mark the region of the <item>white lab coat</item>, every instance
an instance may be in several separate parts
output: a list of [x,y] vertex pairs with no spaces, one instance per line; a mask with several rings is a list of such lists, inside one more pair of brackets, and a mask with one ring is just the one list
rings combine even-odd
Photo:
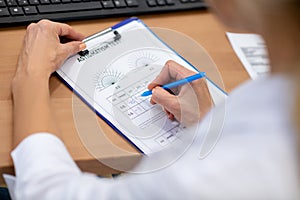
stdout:
[[199,152],[206,132],[214,112],[220,112],[218,108],[213,109],[201,123],[196,138],[191,146],[182,157],[168,167],[153,172],[138,174],[127,174],[115,179],[98,178],[94,175],[81,172],[72,159],[61,141],[56,137],[48,133],[37,133],[27,138],[12,152],[12,156],[16,172],[16,177],[14,185],[10,190],[16,199],[29,200],[39,199],[72,200],[80,199],[84,200],[95,199],[225,199],[238,199],[299,199],[299,179],[297,160],[297,152],[294,127],[291,119],[294,94],[292,84],[287,77],[277,75],[263,79],[249,82],[234,91],[225,102],[226,108],[226,113],[221,136],[212,152],[205,159],[199,159]]

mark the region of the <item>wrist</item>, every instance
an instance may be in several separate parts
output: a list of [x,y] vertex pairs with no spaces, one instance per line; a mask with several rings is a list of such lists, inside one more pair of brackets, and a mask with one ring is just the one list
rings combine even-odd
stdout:
[[38,91],[36,90],[43,89],[47,89],[48,91],[49,85],[49,76],[43,75],[29,74],[25,74],[17,73],[13,79],[12,82],[12,91],[14,95],[20,91],[25,90],[35,90],[37,93]]
[[21,55],[18,61],[17,68],[14,79],[18,80],[21,79],[25,79],[29,78],[40,79],[40,78],[44,79],[47,78],[48,80],[51,74],[51,73],[48,72],[47,67],[37,63],[31,62],[30,62],[26,59],[23,58]]

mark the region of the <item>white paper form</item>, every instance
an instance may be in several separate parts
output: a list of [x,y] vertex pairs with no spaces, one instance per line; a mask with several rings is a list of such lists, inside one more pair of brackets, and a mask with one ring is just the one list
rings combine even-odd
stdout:
[[231,33],[227,32],[227,36],[235,52],[242,63],[246,69],[252,79],[257,79],[255,78],[266,76],[269,72],[270,69],[269,64],[268,56],[265,43],[263,39],[258,35],[254,34],[245,34]]
[[[68,59],[61,69],[56,72],[90,105],[145,154],[150,154],[158,151],[179,142],[184,129],[178,122],[169,120],[165,113],[159,105],[151,105],[149,101],[150,96],[146,98],[139,95],[147,90],[147,86],[159,73],[166,62],[171,59],[177,62],[191,70],[196,71],[195,69],[168,47],[141,23],[138,21],[134,21],[126,25],[120,27],[116,30],[123,36],[118,41],[112,40],[113,36],[112,32],[104,35],[100,38],[86,42],[90,52],[89,56],[81,56],[77,55]],[[214,103],[217,104],[226,98],[226,94],[214,85],[212,82],[208,81],[208,86],[210,90]]]

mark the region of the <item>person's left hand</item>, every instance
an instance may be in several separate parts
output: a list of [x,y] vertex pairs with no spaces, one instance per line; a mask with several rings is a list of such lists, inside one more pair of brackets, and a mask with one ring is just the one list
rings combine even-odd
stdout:
[[[49,78],[52,73],[59,68],[68,57],[82,50],[87,46],[80,41],[85,38],[83,35],[77,32],[67,24],[58,23],[47,20],[42,20],[37,23],[33,23],[28,26],[26,34],[23,43],[23,47],[20,54],[17,68],[16,77],[19,75],[35,75],[39,77]],[[70,40],[70,42],[64,43],[59,42],[62,36]]]
[[[58,23],[45,20],[41,20],[40,22],[31,24],[28,26],[19,57],[16,73],[12,82],[12,92],[14,104],[14,144],[15,146],[20,143],[23,139],[35,133],[46,132],[59,135],[59,132],[56,126],[56,121],[53,115],[53,110],[51,107],[49,88],[49,79],[52,73],[59,68],[68,57],[84,49],[86,45],[80,41],[85,37],[83,35],[77,32],[67,24]],[[61,39],[69,39],[69,42],[62,43]]]

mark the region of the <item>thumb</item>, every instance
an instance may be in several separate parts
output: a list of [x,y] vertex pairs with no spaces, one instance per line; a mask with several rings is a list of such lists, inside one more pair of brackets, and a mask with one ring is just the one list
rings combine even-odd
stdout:
[[86,47],[85,43],[84,43],[80,41],[72,41],[64,44],[60,44],[63,46],[61,46],[62,50],[63,51],[66,58],[67,58],[79,52],[80,51],[84,50]]
[[177,112],[180,108],[179,101],[178,102],[178,97],[171,94],[167,91],[164,89],[160,87],[157,87],[152,90],[152,96],[151,101],[156,103],[162,106],[166,109],[171,113],[173,114]]

